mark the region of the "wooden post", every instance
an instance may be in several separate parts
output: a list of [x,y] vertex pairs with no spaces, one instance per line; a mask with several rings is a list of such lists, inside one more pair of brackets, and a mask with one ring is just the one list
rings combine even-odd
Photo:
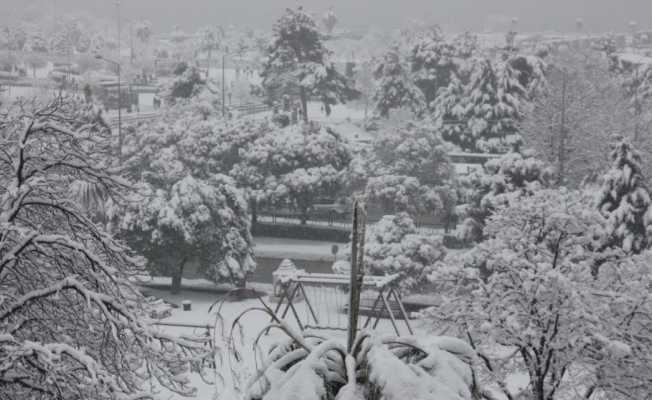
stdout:
[[348,344],[347,348],[350,353],[356,336],[359,316],[360,295],[364,274],[364,248],[366,224],[366,212],[363,204],[356,200],[354,203],[353,215],[352,238],[351,260],[350,283],[349,315],[348,330]]

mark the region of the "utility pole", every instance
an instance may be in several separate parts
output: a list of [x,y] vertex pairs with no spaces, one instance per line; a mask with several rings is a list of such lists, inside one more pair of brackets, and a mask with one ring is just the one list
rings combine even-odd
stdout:
[[120,4],[120,0],[116,0],[115,3],[116,7],[117,25],[117,53],[118,51],[117,57],[118,61],[120,60],[121,56],[121,25]]
[[356,200],[353,207],[352,245],[351,252],[351,260],[349,301],[349,305],[348,309],[349,313],[347,349],[350,354],[357,334],[360,302],[360,294],[364,276],[364,251],[366,224],[366,212],[364,204]]
[[130,65],[133,66],[134,58],[134,50],[133,31],[133,22],[130,18],[129,23],[129,27],[130,47]]
[[226,116],[226,109],[225,105],[226,99],[226,95],[225,74],[225,64],[226,52],[228,51],[228,47],[225,47],[225,50],[223,51],[222,58],[222,112],[224,119]]
[[640,128],[639,123],[642,113],[642,107],[639,96],[639,86],[642,82],[640,80],[639,75],[639,71],[640,67],[635,66],[635,73],[633,86],[632,88],[634,96],[634,117],[635,121],[634,132],[634,137],[633,139],[634,145],[638,144],[639,134]]
[[103,60],[117,67],[118,81],[118,156],[121,161],[122,159],[122,152],[123,140],[121,118],[121,65],[119,61],[108,59],[99,54],[95,56],[98,59]]

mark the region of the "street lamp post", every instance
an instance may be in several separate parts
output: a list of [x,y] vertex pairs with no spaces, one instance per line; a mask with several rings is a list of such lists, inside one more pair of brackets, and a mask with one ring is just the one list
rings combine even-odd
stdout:
[[105,61],[114,65],[117,67],[118,85],[118,152],[119,158],[122,158],[122,153],[123,139],[121,123],[121,108],[122,104],[121,99],[122,101],[121,90],[121,66],[119,62],[112,60],[106,58],[98,54],[95,58]]

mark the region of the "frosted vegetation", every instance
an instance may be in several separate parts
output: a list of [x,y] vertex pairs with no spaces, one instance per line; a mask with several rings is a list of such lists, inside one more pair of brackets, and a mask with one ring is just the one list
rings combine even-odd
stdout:
[[[632,62],[614,36],[587,37],[587,41],[519,41],[513,30],[499,46],[489,46],[472,33],[449,35],[436,27],[417,24],[396,32],[369,32],[359,37],[341,29],[334,9],[317,18],[298,6],[284,11],[269,33],[233,27],[204,27],[191,35],[176,27],[165,41],[157,40],[149,21],[134,21],[130,61],[123,59],[125,81],[150,73],[157,59],[174,65],[168,76],[155,82],[162,105],[152,117],[122,121],[124,140],[119,140],[93,83],[102,71],[93,53],[115,51],[121,44],[89,17],[65,17],[53,24],[16,23],[0,29],[1,73],[14,78],[18,66],[32,69],[31,83],[47,60],[74,59],[86,89],[27,99],[0,99],[0,399],[87,399],[126,400],[196,396],[199,379],[212,387],[215,399],[288,400],[429,400],[627,400],[652,398],[652,200],[650,195],[652,62]],[[395,337],[376,330],[359,330],[350,346],[335,332],[300,331],[265,306],[240,301],[258,265],[252,230],[269,223],[270,213],[291,213],[301,234],[317,231],[320,208],[348,210],[355,198],[368,205],[370,219],[364,244],[364,273],[378,276],[395,275],[403,297],[420,295],[429,307],[416,314],[420,335]],[[180,335],[158,326],[163,302],[143,295],[136,279],[147,275],[169,279],[172,293],[180,292],[183,276],[190,268],[211,282],[234,289],[233,302],[216,302],[211,308],[212,336]],[[210,65],[228,53],[242,77],[227,89],[211,76]],[[337,257],[334,272],[350,271],[350,244]],[[482,159],[482,166],[465,173],[463,158]],[[235,104],[250,102],[260,109],[251,115]],[[250,314],[256,314],[257,324],[242,331]],[[243,365],[244,353],[253,353],[254,365]],[[363,60],[343,64],[351,52]],[[278,335],[273,343],[264,338],[270,329]]]

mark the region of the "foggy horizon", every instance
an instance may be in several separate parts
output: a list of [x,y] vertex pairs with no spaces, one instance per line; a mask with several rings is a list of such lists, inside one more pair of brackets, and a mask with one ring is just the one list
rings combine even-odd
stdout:
[[[640,28],[652,26],[652,2],[641,0],[628,0],[626,6],[614,6],[605,0],[555,0],[544,2],[533,0],[493,0],[480,3],[474,0],[411,0],[400,2],[379,2],[372,0],[331,0],[327,2],[316,0],[299,1],[295,0],[266,1],[244,0],[235,1],[187,0],[181,8],[178,0],[144,0],[126,1],[121,2],[122,15],[138,19],[147,19],[151,21],[156,32],[169,32],[175,25],[188,30],[205,25],[244,25],[254,28],[269,29],[285,8],[300,4],[310,12],[322,14],[332,6],[340,21],[340,28],[350,29],[376,27],[387,29],[402,27],[415,20],[438,24],[447,31],[459,31],[470,30],[480,32],[502,25],[495,22],[518,18],[518,30],[525,32],[548,31],[570,32],[574,30],[576,18],[582,18],[586,32],[625,31],[630,21],[635,21]],[[111,18],[115,11],[115,1],[84,0],[1,0],[0,4],[9,11],[0,15],[0,22],[5,23],[14,16],[63,15],[72,12],[87,12],[98,17]]]

